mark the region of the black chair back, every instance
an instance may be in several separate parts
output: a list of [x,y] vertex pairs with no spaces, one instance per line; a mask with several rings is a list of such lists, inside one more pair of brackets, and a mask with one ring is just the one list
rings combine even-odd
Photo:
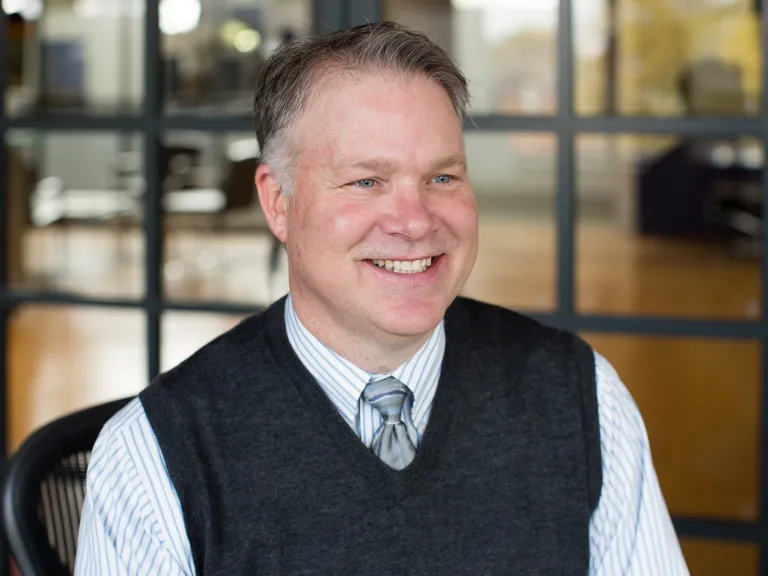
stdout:
[[4,524],[10,549],[22,576],[69,576],[73,574],[78,534],[85,491],[85,481],[91,450],[103,426],[112,416],[132,399],[125,398],[89,408],[60,418],[40,428],[27,438],[9,461],[3,486]]

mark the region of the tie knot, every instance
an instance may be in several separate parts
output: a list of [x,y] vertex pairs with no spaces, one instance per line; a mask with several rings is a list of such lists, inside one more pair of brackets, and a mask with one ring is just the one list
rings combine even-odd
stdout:
[[396,423],[401,421],[400,417],[403,405],[410,392],[409,388],[394,377],[389,377],[383,380],[369,383],[363,391],[363,396],[365,400],[379,412],[387,423]]

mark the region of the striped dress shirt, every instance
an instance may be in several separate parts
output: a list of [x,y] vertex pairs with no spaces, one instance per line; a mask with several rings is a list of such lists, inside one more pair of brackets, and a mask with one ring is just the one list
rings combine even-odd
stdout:
[[[130,576],[148,575],[187,576],[195,574],[190,545],[186,535],[180,502],[168,474],[159,445],[139,400],[133,400],[106,424],[93,448],[79,537],[75,576],[107,575]],[[635,403],[610,363],[596,351],[596,378],[603,473],[601,497],[590,524],[590,576],[688,576],[688,571],[654,470],[645,425]],[[289,340],[300,359],[363,442],[369,446],[381,421],[380,415],[360,397],[366,384],[391,375],[407,385],[413,393],[412,419],[420,435],[424,432],[439,379],[445,344],[445,334],[442,322],[413,357],[389,374],[371,374],[357,367],[324,346],[299,321],[289,296],[286,301],[285,322]]]

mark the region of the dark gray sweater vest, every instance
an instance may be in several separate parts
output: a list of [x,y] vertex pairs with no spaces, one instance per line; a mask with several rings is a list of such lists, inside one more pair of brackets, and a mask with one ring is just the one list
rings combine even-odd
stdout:
[[580,339],[497,307],[459,297],[446,312],[446,353],[430,420],[415,459],[405,471],[392,471],[365,448],[292,351],[284,327],[284,298],[208,344],[189,359],[156,380],[140,394],[181,503],[198,576],[263,575],[453,574],[482,575],[586,575],[589,562],[589,521],[599,498],[602,479],[593,351]]

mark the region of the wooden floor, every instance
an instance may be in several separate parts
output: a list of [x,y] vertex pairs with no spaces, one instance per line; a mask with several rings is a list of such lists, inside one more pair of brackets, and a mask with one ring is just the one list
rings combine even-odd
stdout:
[[[759,511],[758,474],[761,349],[757,342],[586,334],[582,335],[613,363],[631,390],[645,418],[662,487],[672,513],[754,521]],[[9,448],[13,451],[31,430],[60,415],[93,404],[138,392],[146,383],[145,323],[141,310],[34,306],[17,308],[10,322]],[[633,238],[600,223],[578,227],[576,305],[583,312],[744,319],[760,318],[760,271],[757,261],[732,257],[725,247]],[[465,294],[518,309],[551,310],[556,300],[556,241],[553,223],[483,217],[481,224],[481,251]],[[30,287],[47,286],[93,296],[141,297],[143,251],[137,236],[116,237],[107,231],[40,232],[27,237],[26,255]],[[273,282],[265,281],[269,242],[265,237],[177,237],[167,246],[170,261],[166,267],[167,296],[175,298],[233,300],[264,304],[283,294],[287,285],[284,263]],[[239,317],[212,314],[175,312],[164,315],[162,326],[162,368],[170,368],[211,338],[232,326]],[[758,555],[751,546],[684,540],[684,547],[694,575],[756,574]]]

